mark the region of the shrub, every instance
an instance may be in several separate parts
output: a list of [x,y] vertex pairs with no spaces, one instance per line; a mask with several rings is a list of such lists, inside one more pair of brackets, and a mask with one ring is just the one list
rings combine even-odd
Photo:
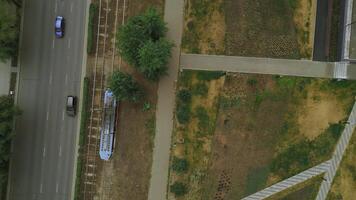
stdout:
[[207,130],[209,127],[209,116],[205,108],[201,106],[198,106],[195,110],[196,117],[198,118],[199,122],[198,124],[200,129],[203,130]]
[[178,173],[183,173],[187,171],[188,169],[188,161],[186,159],[182,159],[175,157],[173,159],[172,166],[172,170]]
[[247,80],[247,84],[252,87],[256,86],[257,84],[257,79],[255,78],[250,78]]
[[219,71],[199,71],[197,74],[197,79],[204,81],[208,81],[213,80],[220,78],[220,77],[225,75],[225,72]]
[[192,96],[190,91],[186,89],[183,89],[179,91],[178,94],[178,99],[184,103],[189,104],[191,101]]
[[190,118],[191,111],[190,110],[190,106],[185,104],[178,104],[177,111],[177,118],[179,123],[184,124],[189,122]]
[[193,88],[193,92],[195,95],[199,95],[204,97],[206,96],[208,92],[208,88],[206,84],[204,83],[198,83],[194,85]]
[[328,130],[332,135],[336,140],[341,134],[344,128],[344,125],[339,123],[335,123],[333,124],[329,124]]
[[188,191],[188,190],[185,184],[180,182],[176,182],[178,181],[174,182],[174,184],[170,186],[170,191],[177,197],[179,197],[185,195]]

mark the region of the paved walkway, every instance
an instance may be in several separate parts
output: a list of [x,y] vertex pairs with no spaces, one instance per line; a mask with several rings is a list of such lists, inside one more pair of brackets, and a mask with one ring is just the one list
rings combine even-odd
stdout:
[[318,200],[322,200],[326,199],[328,192],[329,191],[335,175],[342,159],[344,153],[348,145],[350,139],[355,128],[356,122],[356,103],[355,103],[348,119],[348,122],[340,138],[333,155],[331,160],[331,164],[324,177],[324,179],[328,181],[323,181],[319,190],[319,192],[316,199]]
[[284,180],[269,187],[265,189],[246,197],[242,199],[245,200],[259,200],[267,198],[284,190],[288,188],[292,187],[309,179],[319,175],[326,172],[330,166],[331,162],[330,160],[325,162],[306,170],[294,176]]
[[356,64],[349,64],[346,62],[339,62],[335,63],[331,62],[322,62],[306,60],[275,59],[269,58],[244,57],[234,56],[200,55],[202,54],[182,54],[180,60],[181,69],[208,70],[218,70],[232,72],[250,73],[282,75],[299,76],[307,77],[328,78],[356,79]]
[[183,24],[183,18],[184,0],[165,0],[165,12],[164,18],[167,23],[168,29],[169,30],[167,36],[170,40],[174,41],[175,45],[172,52],[172,56],[169,63],[169,68],[168,75],[162,78],[159,83],[158,94],[158,99],[156,115],[156,134],[154,142],[153,156],[153,160],[148,200],[165,200],[167,195],[168,172],[169,168],[169,160],[171,141],[171,136],[173,128],[173,117],[175,93],[175,82],[177,79],[179,64],[180,48]]

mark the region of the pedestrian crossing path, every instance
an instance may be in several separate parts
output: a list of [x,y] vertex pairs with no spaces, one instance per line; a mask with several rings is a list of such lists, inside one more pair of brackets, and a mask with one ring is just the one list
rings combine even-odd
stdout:
[[314,177],[326,172],[330,167],[331,161],[329,160],[327,161],[322,163],[318,165],[304,171],[296,175],[277,183],[271,186],[251,195],[244,198],[242,199],[245,200],[261,200],[267,198],[284,190],[294,186]]
[[331,160],[331,164],[324,177],[325,181],[321,184],[316,200],[325,200],[329,191],[335,175],[342,159],[344,153],[347,147],[355,128],[356,122],[356,103],[355,103],[352,110],[347,122],[345,126],[345,128],[341,136],[334,152]]

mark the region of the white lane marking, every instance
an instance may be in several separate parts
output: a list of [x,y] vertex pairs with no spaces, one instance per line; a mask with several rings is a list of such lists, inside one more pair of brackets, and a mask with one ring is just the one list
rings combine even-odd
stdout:
[[73,8],[73,1],[70,6],[70,11],[72,14]]
[[62,114],[62,120],[64,120],[65,112],[63,109]]
[[66,74],[65,77],[65,84],[67,84],[68,80],[68,74]]
[[58,193],[59,187],[58,183],[56,183],[56,193]]
[[50,73],[49,79],[49,83],[51,86],[52,82],[52,73]]
[[62,148],[60,144],[59,149],[59,155],[61,158],[62,154]]
[[55,13],[57,13],[57,0],[55,3]]
[[47,156],[46,155],[46,148],[44,146],[43,151],[43,157]]
[[43,193],[43,184],[41,182],[40,187],[40,193]]
[[53,39],[52,44],[52,48],[54,48],[55,44],[55,39]]
[[49,116],[49,111],[47,111],[46,115],[46,119],[48,122]]
[[71,38],[69,38],[68,41],[68,48],[72,47],[71,46]]

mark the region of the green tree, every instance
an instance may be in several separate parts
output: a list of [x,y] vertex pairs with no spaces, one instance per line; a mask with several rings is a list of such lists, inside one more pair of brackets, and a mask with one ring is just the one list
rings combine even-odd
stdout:
[[183,173],[187,171],[188,169],[188,161],[186,159],[182,159],[180,158],[174,157],[172,163],[172,170],[178,173]]
[[132,76],[126,73],[118,71],[115,71],[109,81],[109,87],[113,92],[115,96],[118,100],[123,101],[137,102],[141,100],[143,96],[143,94],[142,90],[138,84],[132,77]]
[[146,12],[140,15],[134,16],[129,19],[126,24],[120,27],[118,31],[117,38],[117,46],[121,56],[130,64],[135,66],[135,67],[139,66],[139,50],[147,41],[151,40],[156,41],[160,38],[164,36],[167,30],[166,26],[157,10],[153,8],[149,8]]
[[10,58],[15,55],[17,50],[18,44],[18,32],[19,30],[17,20],[16,10],[13,6],[8,3],[4,1],[3,1],[1,2],[0,3],[0,60],[3,61]]
[[158,11],[154,8],[150,8],[142,14],[130,18],[127,23],[119,28],[117,36],[117,47],[120,54],[125,61],[139,70],[147,79],[155,81],[159,79],[159,77],[165,74],[167,70],[167,64],[168,60],[171,55],[171,49],[174,45],[163,38],[167,31],[166,25]]
[[142,72],[147,79],[152,81],[156,81],[161,77],[159,76],[165,75],[168,68],[167,67],[168,59],[170,58],[171,54],[171,49],[174,45],[172,43],[164,39],[161,39],[155,42],[151,40],[147,41],[142,47],[139,51],[139,66],[138,68],[140,72]]
[[7,184],[3,182],[6,181],[7,174],[8,168],[8,164],[10,152],[10,143],[13,136],[12,132],[13,124],[13,119],[15,116],[20,114],[20,112],[18,108],[14,106],[13,99],[7,96],[0,96],[0,190],[2,184]]
[[188,191],[188,190],[185,184],[180,182],[176,182],[178,181],[174,182],[170,187],[170,191],[174,194],[175,194],[176,197],[179,197],[185,195]]

